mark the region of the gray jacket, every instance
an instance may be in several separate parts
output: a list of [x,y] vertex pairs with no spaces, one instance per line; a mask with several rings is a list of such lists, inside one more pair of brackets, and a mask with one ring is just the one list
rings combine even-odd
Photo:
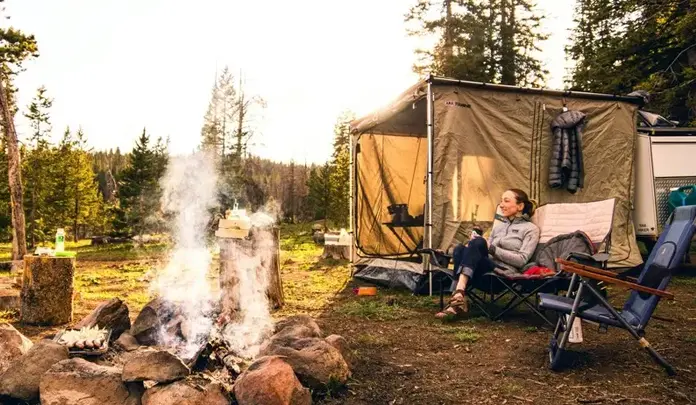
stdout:
[[495,250],[491,258],[497,264],[506,269],[520,271],[530,260],[534,253],[540,238],[540,232],[539,228],[525,217],[516,217],[512,221],[507,218],[501,218],[502,223],[493,229],[488,241],[488,246],[495,246]]

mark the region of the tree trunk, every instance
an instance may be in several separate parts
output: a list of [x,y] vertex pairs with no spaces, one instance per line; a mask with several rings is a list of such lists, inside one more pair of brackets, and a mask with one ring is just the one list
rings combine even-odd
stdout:
[[501,8],[501,24],[500,28],[501,44],[501,83],[508,85],[516,85],[515,77],[514,44],[514,16],[515,0],[501,0],[500,6]]
[[2,109],[3,123],[3,127],[7,144],[8,166],[8,171],[12,213],[13,241],[13,260],[20,260],[27,254],[25,219],[23,205],[23,190],[21,176],[21,171],[20,156],[18,148],[18,140],[7,95],[2,77],[0,77],[0,108]]
[[25,324],[46,325],[59,325],[71,322],[73,313],[73,280],[75,268],[75,259],[69,258],[26,256],[21,295],[21,304],[20,321]]
[[445,76],[452,77],[454,76],[453,61],[453,46],[452,7],[451,0],[445,0],[446,15],[445,26],[445,55],[446,59],[444,72]]
[[74,242],[77,243],[79,239],[78,234],[78,227],[79,205],[79,191],[77,186],[76,185],[75,196],[75,207],[74,228]]
[[35,234],[36,222],[36,193],[35,188],[33,190],[32,188],[31,199],[30,221],[29,228],[29,232],[30,248],[34,249],[36,242]]

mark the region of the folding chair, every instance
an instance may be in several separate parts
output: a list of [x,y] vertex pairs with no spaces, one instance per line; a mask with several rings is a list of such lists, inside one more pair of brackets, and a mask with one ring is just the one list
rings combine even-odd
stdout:
[[[554,275],[529,275],[502,269],[496,269],[471,281],[467,287],[467,295],[473,304],[487,317],[492,320],[497,320],[523,304],[528,307],[547,324],[553,327],[555,325],[539,309],[537,303],[537,294],[544,292],[555,292],[564,291],[569,287],[570,277],[561,273],[560,266],[553,261],[557,257],[568,258],[572,256],[576,260],[586,264],[591,264],[605,267],[609,254],[615,198],[587,203],[556,203],[543,205],[536,210],[532,220],[540,229],[540,241],[528,267],[538,264],[556,271]],[[560,237],[569,234],[584,235],[587,239],[587,252],[567,251],[559,251],[556,257],[541,257],[548,256],[548,250],[544,249]],[[443,258],[451,260],[451,256],[430,250],[420,250],[421,253],[433,254],[436,271],[443,274],[456,283],[453,272],[442,266]],[[440,286],[440,307],[444,307],[444,278],[439,276]],[[501,310],[496,307],[507,296],[512,297]],[[492,228],[499,226],[500,221],[496,220]],[[495,218],[500,218],[502,213],[498,210]]]
[[[646,327],[661,297],[673,300],[673,294],[665,291],[671,279],[672,271],[679,267],[690,247],[691,240],[696,230],[696,206],[676,207],[668,220],[638,279],[634,282],[621,279],[615,274],[604,270],[564,260],[557,260],[563,270],[573,274],[567,294],[563,296],[548,294],[540,294],[540,307],[558,312],[559,316],[549,347],[550,369],[559,370],[562,366],[562,358],[568,342],[571,327],[576,317],[600,324],[601,331],[611,326],[625,329],[645,349],[656,362],[663,366],[669,375],[675,374],[673,367],[651,347],[649,342],[644,338]],[[598,280],[633,290],[622,310],[617,312],[589,281]],[[588,297],[594,300],[593,304],[587,303]]]

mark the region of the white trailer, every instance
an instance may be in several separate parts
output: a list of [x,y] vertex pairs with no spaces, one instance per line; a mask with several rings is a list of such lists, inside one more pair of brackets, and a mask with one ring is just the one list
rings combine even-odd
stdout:
[[633,218],[637,236],[650,249],[656,240],[669,216],[668,203],[669,192],[682,186],[696,185],[696,136],[688,136],[695,129],[673,128],[639,128],[635,158],[636,163],[635,167],[636,185],[634,200],[634,211]]

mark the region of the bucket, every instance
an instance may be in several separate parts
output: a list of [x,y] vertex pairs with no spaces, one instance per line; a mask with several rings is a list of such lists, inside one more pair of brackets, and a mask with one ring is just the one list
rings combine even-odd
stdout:
[[687,186],[683,186],[676,189],[672,189],[669,194],[668,199],[668,214],[672,213],[676,207],[681,206],[685,206],[696,205],[696,185],[689,185]]

